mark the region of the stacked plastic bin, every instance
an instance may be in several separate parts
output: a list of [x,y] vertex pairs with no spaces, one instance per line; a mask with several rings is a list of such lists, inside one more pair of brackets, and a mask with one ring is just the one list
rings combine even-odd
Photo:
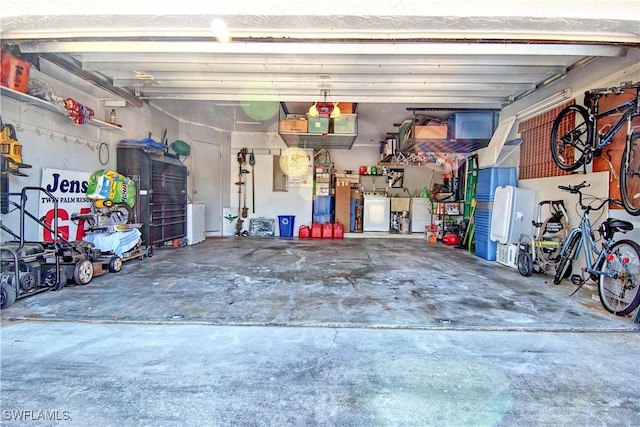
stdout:
[[496,261],[497,251],[497,242],[491,241],[490,237],[491,227],[492,205],[494,200],[496,188],[507,185],[517,187],[517,175],[516,168],[494,168],[479,169],[478,174],[476,197],[476,208],[474,216],[475,230],[475,255],[490,261]]
[[326,222],[333,223],[334,221],[334,217],[333,213],[334,209],[334,196],[315,196],[313,200],[313,221],[321,224],[325,224]]

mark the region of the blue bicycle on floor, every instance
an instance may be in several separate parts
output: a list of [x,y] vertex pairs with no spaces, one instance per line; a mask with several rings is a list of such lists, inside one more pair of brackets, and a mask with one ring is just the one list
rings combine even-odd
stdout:
[[608,203],[621,204],[617,200],[608,198],[604,199],[593,197],[585,206],[582,189],[590,185],[585,182],[575,186],[559,186],[559,189],[578,195],[578,205],[583,212],[579,226],[571,230],[561,249],[559,262],[554,279],[554,284],[558,285],[569,272],[573,262],[577,259],[581,249],[584,250],[586,264],[581,273],[572,275],[571,280],[577,287],[572,296],[590,279],[598,282],[599,297],[603,305],[609,312],[619,315],[631,314],[640,303],[640,245],[632,240],[622,240],[614,241],[614,235],[619,232],[625,233],[633,229],[633,225],[627,221],[609,218],[604,221],[597,230],[601,236],[601,242],[599,250],[589,216],[591,212],[600,210]]

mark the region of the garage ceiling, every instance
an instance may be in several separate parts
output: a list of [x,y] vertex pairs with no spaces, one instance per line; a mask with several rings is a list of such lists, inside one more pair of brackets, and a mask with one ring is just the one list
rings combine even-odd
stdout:
[[[357,102],[360,115],[369,112],[372,125],[386,120],[390,127],[410,114],[406,108],[423,108],[442,113],[464,109],[498,109],[522,98],[595,58],[637,55],[640,44],[640,7],[638,1],[514,1],[468,2],[388,1],[267,2],[256,0],[206,6],[205,2],[109,1],[92,8],[73,1],[3,1],[2,44],[17,44],[22,53],[37,55],[100,85],[136,104],[147,101],[183,119],[209,124],[212,115],[232,119],[233,130],[263,131],[273,125],[274,120],[251,117],[244,110],[255,101],[286,102],[290,112],[305,112],[313,101]],[[217,40],[211,26],[215,18],[225,21],[232,41],[224,43]]]

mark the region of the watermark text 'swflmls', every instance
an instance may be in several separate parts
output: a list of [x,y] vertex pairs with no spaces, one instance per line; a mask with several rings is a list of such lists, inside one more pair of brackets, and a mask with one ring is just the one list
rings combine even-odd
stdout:
[[4,421],[71,421],[70,411],[64,410],[4,410],[2,415]]

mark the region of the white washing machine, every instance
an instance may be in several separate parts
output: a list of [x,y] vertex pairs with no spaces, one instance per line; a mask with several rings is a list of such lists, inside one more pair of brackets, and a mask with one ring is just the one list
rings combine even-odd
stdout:
[[390,228],[390,198],[385,196],[367,195],[365,193],[364,198],[363,227],[363,231],[382,231],[389,232]]

